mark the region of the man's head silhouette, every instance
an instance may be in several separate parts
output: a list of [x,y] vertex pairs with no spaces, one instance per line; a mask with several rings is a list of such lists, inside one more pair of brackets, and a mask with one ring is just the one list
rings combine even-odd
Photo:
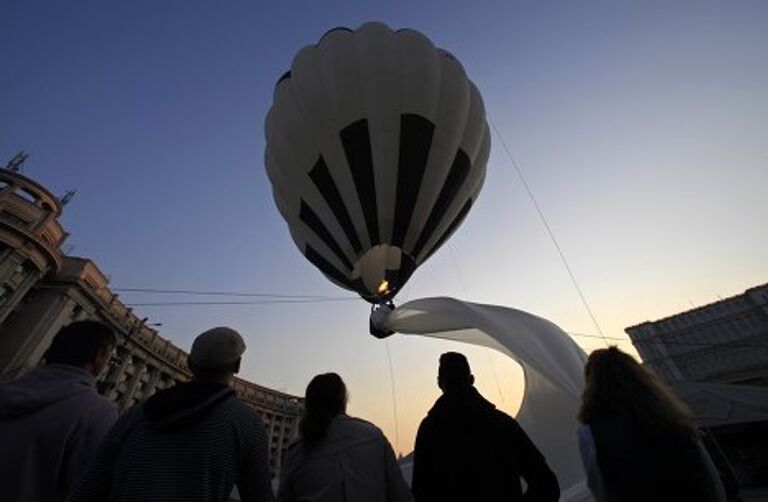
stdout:
[[438,386],[445,392],[450,390],[472,386],[474,382],[467,359],[464,355],[456,352],[446,352],[440,356],[438,378]]

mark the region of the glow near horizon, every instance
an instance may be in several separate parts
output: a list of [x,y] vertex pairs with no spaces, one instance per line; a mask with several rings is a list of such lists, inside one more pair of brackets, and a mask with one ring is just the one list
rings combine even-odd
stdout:
[[[474,6],[447,2],[376,5],[336,2],[265,7],[239,0],[220,6],[173,1],[104,5],[100,2],[51,3],[10,1],[0,6],[0,154],[6,159],[22,148],[32,152],[26,172],[58,194],[73,186],[80,190],[62,219],[77,254],[91,258],[111,277],[114,286],[343,295],[301,258],[274,207],[263,167],[263,122],[275,81],[301,46],[315,42],[328,28],[379,19],[394,27],[414,27],[459,58],[485,97],[487,109],[523,169],[606,335],[623,337],[623,328],[737,293],[768,279],[768,236],[764,222],[768,207],[768,4],[701,2],[598,2],[583,4],[489,2]],[[486,184],[476,206],[451,241],[416,273],[398,300],[443,294],[520,308],[553,320],[569,332],[596,334],[524,190],[495,139]],[[194,308],[141,308],[140,313],[163,323],[162,334],[185,348],[202,329],[219,324],[232,325],[249,338],[243,377],[299,395],[313,374],[337,370],[351,387],[350,412],[378,423],[394,442],[396,438],[385,346],[367,334],[367,307],[354,303]],[[395,372],[399,418],[398,451],[409,452],[418,423],[439,393],[435,383],[437,358],[444,350],[460,350],[468,354],[482,393],[512,413],[520,403],[521,374],[506,358],[483,349],[396,335],[389,340]],[[599,339],[578,338],[585,350],[603,345]],[[125,301],[153,301],[161,297],[123,294]]]

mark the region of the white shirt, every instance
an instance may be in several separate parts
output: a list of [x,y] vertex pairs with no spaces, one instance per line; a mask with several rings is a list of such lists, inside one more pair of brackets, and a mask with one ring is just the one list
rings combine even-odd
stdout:
[[282,469],[278,499],[282,502],[411,502],[412,498],[410,491],[402,476],[391,447],[380,429],[369,422],[342,414],[334,418],[321,442],[310,450],[305,449],[301,440],[295,442],[289,447]]

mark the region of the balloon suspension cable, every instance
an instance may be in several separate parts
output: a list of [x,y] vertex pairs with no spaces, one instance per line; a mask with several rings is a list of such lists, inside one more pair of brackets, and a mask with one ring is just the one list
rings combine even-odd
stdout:
[[493,128],[506,155],[510,163],[516,172],[523,186],[534,206],[536,211],[546,230],[559,256],[584,307],[607,347],[609,343],[602,330],[586,298],[581,289],[569,264],[548,222],[522,172],[510,151],[504,139],[494,121],[489,117],[487,119]]
[[390,378],[393,410],[395,431],[395,449],[399,451],[399,422],[397,405],[396,392],[395,379],[391,354],[388,340],[385,340],[385,343],[388,361]]

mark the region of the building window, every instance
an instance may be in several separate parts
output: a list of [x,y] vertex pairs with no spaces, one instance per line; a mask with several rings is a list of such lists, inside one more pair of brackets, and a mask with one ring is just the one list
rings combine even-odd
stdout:
[[12,295],[14,290],[10,287],[7,285],[3,285],[2,289],[0,289],[0,307],[4,304],[9,300]]
[[28,221],[15,214],[8,211],[1,211],[0,215],[9,222],[13,224],[22,227],[26,227],[29,223]]
[[38,199],[36,195],[29,191],[23,188],[19,188],[16,192],[17,196],[18,195],[29,202],[35,203]]

